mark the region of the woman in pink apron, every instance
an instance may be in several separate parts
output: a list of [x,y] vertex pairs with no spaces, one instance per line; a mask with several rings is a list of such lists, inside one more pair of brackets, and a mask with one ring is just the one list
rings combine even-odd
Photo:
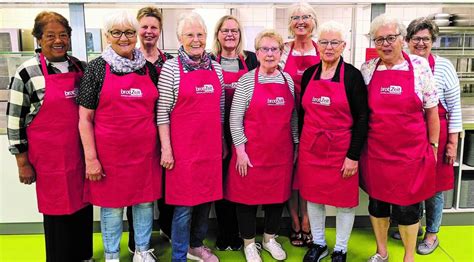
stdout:
[[36,16],[33,33],[40,47],[34,57],[24,63],[18,68],[10,86],[11,90],[7,113],[8,127],[7,131],[10,144],[10,152],[15,155],[18,167],[20,182],[26,184],[36,183],[36,190],[39,212],[43,213],[44,221],[44,230],[47,262],[71,261],[76,262],[92,259],[92,205],[83,199],[85,172],[84,159],[78,129],[78,107],[75,100],[85,64],[74,57],[66,55],[70,45],[71,28],[67,20],[60,14],[53,12],[42,12]]
[[222,159],[225,154],[223,142],[224,94],[222,87],[223,83],[222,70],[219,63],[211,60],[210,54],[205,51],[207,31],[203,19],[197,13],[191,12],[182,15],[178,21],[178,39],[181,44],[177,57],[166,62],[160,75],[159,84],[160,96],[157,115],[161,144],[161,165],[166,169],[166,176],[165,199],[166,203],[175,206],[172,224],[172,261],[186,261],[187,254],[189,259],[211,262],[219,260],[203,243],[207,233],[209,212],[212,202],[222,199]]
[[[228,151],[231,150],[232,141],[230,132],[229,117],[231,105],[237,82],[242,75],[257,67],[258,62],[255,53],[243,50],[244,46],[242,28],[236,17],[227,15],[220,18],[216,26],[214,34],[213,51],[213,58],[221,64],[224,79],[225,103],[224,134]],[[223,199],[215,202],[215,208],[218,225],[218,233],[216,243],[216,248],[221,251],[230,250],[241,250],[243,242],[239,235],[238,223],[236,215],[236,208],[235,203]],[[229,165],[231,154],[228,154],[222,163],[224,184],[228,173]]]
[[412,21],[407,29],[407,35],[405,39],[412,54],[418,55],[427,59],[429,63],[435,79],[439,98],[438,111],[440,126],[439,145],[438,149],[435,182],[436,180],[436,194],[425,201],[426,215],[426,233],[423,240],[417,245],[417,252],[423,255],[432,253],[436,249],[439,244],[437,234],[441,225],[444,202],[443,191],[452,190],[454,186],[454,169],[453,165],[457,154],[458,137],[462,129],[461,106],[459,80],[455,69],[449,60],[438,56],[434,56],[431,52],[432,45],[438,35],[439,31],[437,26],[433,21],[426,18],[419,18]]
[[101,207],[101,228],[106,261],[118,261],[120,253],[120,241],[122,233],[123,207],[132,206],[135,244],[134,261],[155,261],[150,244],[153,219],[153,201],[161,197],[161,169],[159,163],[160,157],[157,129],[155,119],[155,112],[158,96],[157,83],[158,77],[155,67],[145,59],[144,55],[135,47],[139,25],[134,16],[126,12],[117,12],[107,16],[104,29],[109,44],[100,57],[91,62],[81,82],[78,100],[80,106],[79,113],[80,117],[79,126],[86,160],[87,198],[93,204]]
[[255,47],[260,66],[241,77],[238,82],[230,113],[230,127],[234,146],[225,189],[225,198],[237,204],[237,217],[241,236],[244,241],[244,253],[247,261],[262,261],[255,243],[257,206],[262,205],[265,212],[265,222],[263,240],[263,248],[269,252],[275,260],[286,260],[286,253],[275,239],[275,235],[279,228],[283,206],[290,196],[291,184],[291,177],[294,161],[293,156],[298,142],[297,131],[297,115],[294,105],[293,82],[288,74],[282,72],[277,68],[283,46],[282,38],[278,33],[269,30],[259,33],[255,41]]
[[405,250],[404,261],[413,261],[415,250],[421,202],[435,195],[435,158],[439,135],[439,121],[437,109],[438,100],[434,78],[426,60],[417,56],[409,56],[401,50],[406,32],[404,25],[395,18],[381,15],[373,20],[370,31],[379,57],[368,61],[362,65],[361,71],[368,89],[369,121],[369,128],[366,147],[361,156],[361,186],[369,194],[369,212],[377,243],[377,251],[368,261],[388,261],[387,238],[390,216],[398,223]]
[[341,55],[346,45],[343,25],[332,21],[322,24],[318,29],[318,47],[322,62],[307,69],[303,76],[302,83],[302,99],[299,122],[302,126],[297,167],[297,175],[300,182],[300,193],[303,198],[308,201],[308,213],[314,240],[302,261],[316,262],[328,255],[328,249],[325,238],[325,205],[335,206],[337,210],[336,219],[336,244],[331,257],[334,262],[341,262],[346,261],[348,244],[355,216],[355,209],[358,205],[359,197],[358,160],[367,135],[368,117],[367,90],[360,71],[351,65],[344,62]]
[[[287,42],[285,44],[280,63],[280,67],[291,76],[295,84],[295,101],[297,110],[299,110],[301,98],[301,81],[303,73],[307,68],[320,62],[320,57],[318,52],[317,45],[312,39],[313,34],[316,30],[317,26],[317,19],[315,10],[308,3],[299,3],[291,6],[289,11],[288,28],[289,33],[294,37],[294,41]],[[290,243],[295,246],[301,247],[310,244],[312,237],[311,235],[306,201],[299,195],[299,185],[298,178],[294,175],[292,183],[292,194],[288,204],[291,217],[291,224]],[[301,221],[299,216],[301,214]]]
[[[156,7],[149,6],[140,9],[137,14],[137,18],[140,27],[138,33],[140,44],[140,50],[144,55],[146,60],[154,65],[158,73],[158,77],[165,60],[174,58],[170,54],[161,51],[157,46],[162,28],[162,16],[160,12]],[[158,220],[159,228],[165,238],[169,238],[171,234],[171,222],[173,214],[173,206],[165,204],[164,198],[160,198],[157,202],[157,208],[159,212],[159,216]],[[129,240],[128,245],[130,253],[134,253],[135,247],[134,237],[133,216],[132,207],[128,206],[126,211],[129,230]],[[165,175],[162,175],[162,188],[164,188],[164,183]]]

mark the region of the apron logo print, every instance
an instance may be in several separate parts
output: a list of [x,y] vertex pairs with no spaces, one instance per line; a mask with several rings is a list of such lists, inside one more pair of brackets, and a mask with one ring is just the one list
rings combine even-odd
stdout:
[[326,106],[330,106],[331,104],[331,99],[330,97],[322,96],[320,97],[313,97],[312,99],[312,103],[314,104]]
[[297,69],[296,73],[297,75],[301,75],[302,76],[305,70],[301,70]]
[[267,101],[267,105],[272,106],[281,106],[285,105],[285,99],[282,97],[277,97],[274,99],[268,98]]
[[68,91],[64,91],[65,98],[70,99],[68,98],[73,98],[77,97],[77,95],[78,89],[73,89],[75,90]]
[[196,94],[205,94],[214,93],[214,90],[213,85],[209,84],[207,84],[201,87],[197,87],[195,88],[196,90]]
[[381,87],[380,92],[380,94],[395,95],[401,95],[402,91],[402,87],[401,86],[397,86],[391,85],[393,86],[385,87]]
[[223,87],[226,89],[236,89],[238,85],[238,84],[237,82],[233,82],[229,84],[223,84]]
[[120,90],[122,98],[123,97],[142,97],[143,95],[141,90],[137,88],[129,88],[131,89],[127,90],[122,89]]

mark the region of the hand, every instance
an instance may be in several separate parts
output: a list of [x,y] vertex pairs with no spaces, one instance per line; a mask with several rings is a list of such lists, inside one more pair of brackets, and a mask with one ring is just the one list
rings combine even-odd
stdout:
[[354,175],[358,170],[358,161],[355,161],[350,159],[346,157],[344,161],[343,165],[341,169],[342,174],[343,178],[348,178]]
[[294,155],[293,164],[296,164],[297,163],[298,155],[299,149],[298,151],[299,147],[299,144],[295,144],[294,147]]
[[457,143],[454,143],[448,142],[446,146],[445,153],[445,163],[452,165],[453,165],[456,159],[457,155]]
[[173,169],[174,165],[174,159],[173,154],[171,148],[169,149],[162,149],[161,159],[160,164],[162,166],[166,169],[169,170]]
[[18,167],[19,174],[19,178],[20,182],[25,184],[29,185],[35,182],[36,180],[36,174],[34,169],[30,164],[26,164]]
[[86,179],[88,179],[92,181],[100,181],[105,175],[102,168],[100,161],[96,158],[91,160],[86,160]]
[[432,147],[434,154],[435,160],[437,163],[438,159],[437,158],[438,148],[433,146]]
[[244,145],[240,145],[236,147],[237,160],[236,163],[236,169],[242,177],[247,176],[248,166],[253,167],[247,154],[245,150],[245,146]]

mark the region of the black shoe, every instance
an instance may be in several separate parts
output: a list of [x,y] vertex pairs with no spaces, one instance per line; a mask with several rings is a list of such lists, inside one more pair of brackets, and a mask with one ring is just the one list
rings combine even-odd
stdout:
[[331,261],[334,262],[346,262],[346,259],[347,253],[342,253],[342,251],[334,251],[331,256]]
[[230,248],[228,238],[227,238],[223,236],[218,236],[216,242],[216,249],[220,251],[223,251],[230,250]]
[[327,246],[323,246],[315,244],[313,244],[309,246],[309,249],[306,253],[303,259],[303,262],[319,262],[320,260],[328,255],[328,250]]
[[242,249],[243,245],[243,239],[238,236],[233,236],[235,237],[231,237],[228,242],[229,246],[232,251],[238,251]]
[[[401,240],[401,236],[399,231],[398,230],[394,232],[391,235],[392,238],[397,240]],[[420,226],[417,234],[418,238],[419,237],[423,236],[424,232],[423,233],[423,228],[421,227]]]

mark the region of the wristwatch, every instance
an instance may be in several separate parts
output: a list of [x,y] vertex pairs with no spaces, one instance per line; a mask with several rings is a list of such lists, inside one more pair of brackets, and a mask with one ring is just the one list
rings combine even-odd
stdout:
[[438,148],[439,146],[439,144],[434,142],[430,142],[430,145],[434,147],[434,148]]

